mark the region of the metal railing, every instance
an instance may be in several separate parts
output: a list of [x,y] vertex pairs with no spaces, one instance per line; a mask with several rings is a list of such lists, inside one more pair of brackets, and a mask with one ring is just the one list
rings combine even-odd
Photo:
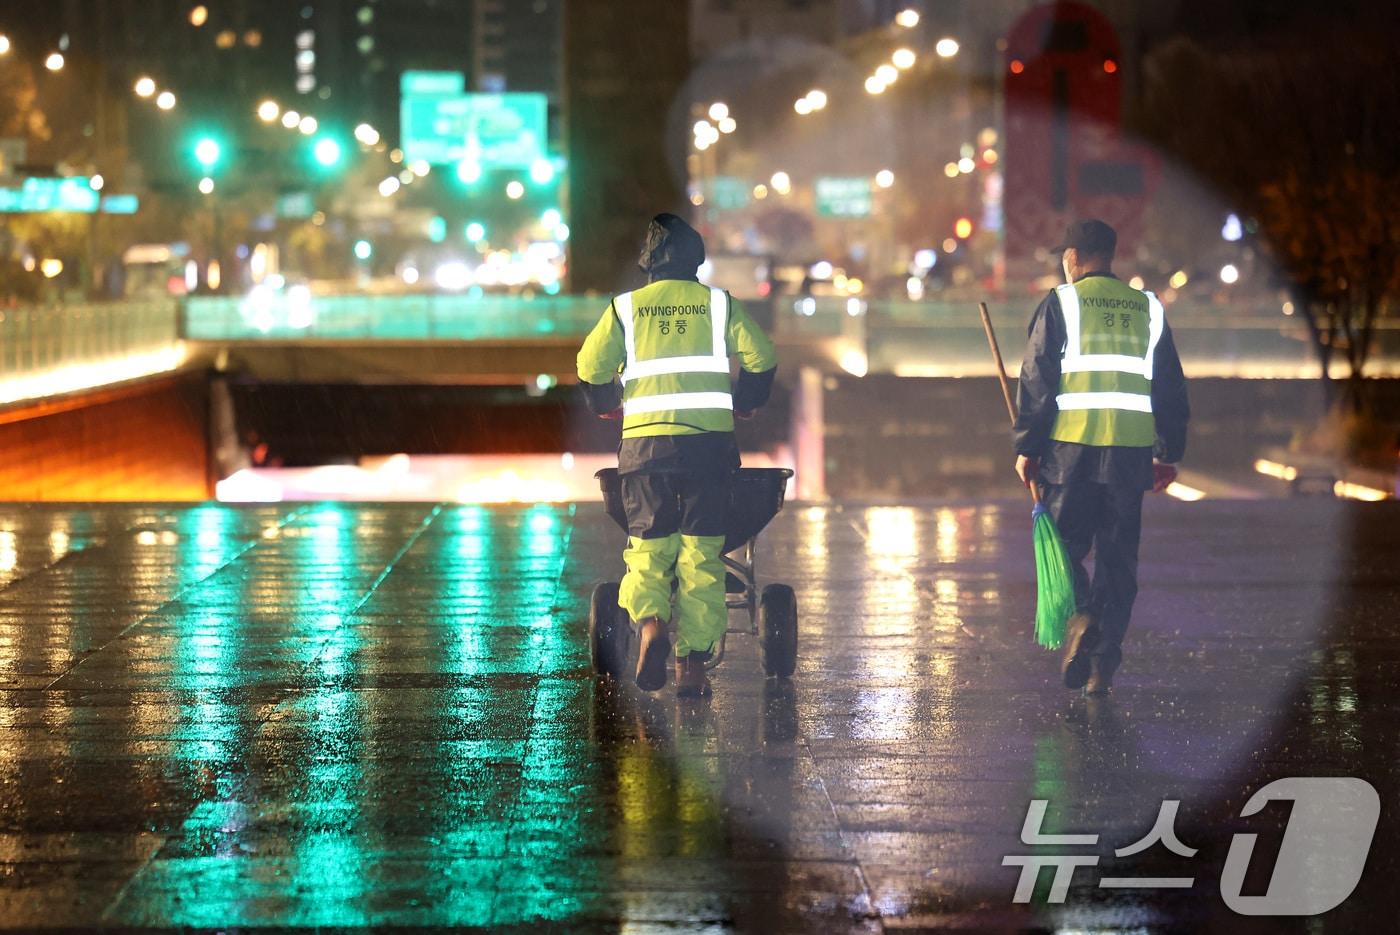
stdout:
[[607,297],[569,296],[522,297],[498,295],[445,294],[316,296],[304,291],[289,290],[284,292],[257,291],[241,297],[191,297],[182,304],[182,334],[190,340],[218,342],[270,341],[504,341],[579,337],[587,333],[596,323],[608,303]]
[[178,305],[172,300],[0,308],[0,403],[39,398],[162,372],[178,366],[184,355],[178,334]]
[[[837,339],[845,348],[864,354],[863,366],[870,372],[915,376],[980,376],[994,373],[975,302],[853,302],[847,298],[786,299],[775,308],[775,334],[792,338]],[[1183,305],[1168,310],[1168,321],[1188,375],[1255,378],[1313,378],[1320,375],[1320,366],[1301,315],[1285,315],[1276,307],[1193,308]],[[1019,302],[998,301],[988,306],[1009,369],[1018,366],[1026,335],[1026,329],[1038,298]],[[1373,376],[1400,376],[1400,321],[1382,321],[1366,371]],[[1346,364],[1338,355],[1332,366],[1333,377],[1345,376]]]

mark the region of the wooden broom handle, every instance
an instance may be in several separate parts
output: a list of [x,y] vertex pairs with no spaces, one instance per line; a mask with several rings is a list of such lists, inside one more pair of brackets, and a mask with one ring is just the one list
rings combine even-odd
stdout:
[[[996,364],[997,374],[1013,429],[1017,418],[1017,410],[1011,391],[1009,381],[986,303],[979,301],[979,310],[985,333]],[[1031,482],[1030,489],[1034,503],[1040,506],[1041,498],[1037,483]]]
[[1017,417],[1017,413],[1003,359],[990,317],[986,302],[979,302],[979,310],[985,333],[996,365],[998,377],[1013,428]]

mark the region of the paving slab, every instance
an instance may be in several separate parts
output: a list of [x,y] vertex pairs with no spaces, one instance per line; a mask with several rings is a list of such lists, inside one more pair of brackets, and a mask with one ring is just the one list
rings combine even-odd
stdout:
[[[764,678],[754,637],[732,635],[710,701],[686,702],[597,678],[590,669],[585,616],[593,584],[618,577],[623,536],[593,504],[485,508],[453,504],[0,506],[0,928],[141,930],[565,929],[583,931],[907,931],[912,930],[1365,931],[1395,917],[1400,901],[1389,881],[1400,866],[1400,508],[1316,500],[1152,502],[1147,509],[1141,594],[1114,696],[1087,700],[1058,685],[1056,658],[1031,643],[1034,594],[1028,511],[1021,503],[794,504],[760,539],[760,580],[793,585],[801,613],[798,671],[790,681]],[[1359,885],[1339,906],[1316,918],[1240,916],[1227,905],[1223,869],[1237,833],[1259,836],[1244,895],[1267,893],[1290,813],[1285,804],[1241,816],[1254,791],[1287,777],[1359,777],[1378,792],[1381,815]],[[1074,872],[1061,902],[1044,870],[1030,902],[1015,902],[1019,870],[1003,857],[1065,853],[1099,860]],[[1118,856],[1151,832],[1164,800],[1180,802],[1174,827],[1190,858],[1158,846]],[[1031,800],[1044,800],[1043,834],[1098,835],[1094,843],[1050,846],[1021,840]],[[1189,888],[1104,887],[1104,878],[1191,877]]]

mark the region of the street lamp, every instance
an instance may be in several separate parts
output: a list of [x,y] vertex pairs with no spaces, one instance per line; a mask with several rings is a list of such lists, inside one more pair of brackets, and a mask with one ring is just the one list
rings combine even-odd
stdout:
[[944,37],[937,42],[935,46],[935,50],[938,55],[943,58],[950,58],[956,55],[960,48],[959,43],[954,39],[950,37]]
[[201,179],[198,185],[199,191],[205,195],[211,195],[215,189],[215,183],[213,178],[206,176]]
[[892,56],[892,61],[895,66],[902,70],[908,69],[914,65],[917,59],[916,53],[912,50],[908,48],[900,48],[895,51]]
[[204,137],[198,140],[194,148],[194,156],[207,173],[219,162],[221,154],[221,147],[217,140],[210,137]]
[[715,102],[708,108],[708,114],[712,120],[717,121],[724,119],[729,113],[729,109],[726,103],[720,102]]
[[273,123],[278,119],[281,113],[280,106],[274,101],[269,99],[261,102],[258,107],[257,112],[259,119],[266,123]]
[[136,81],[133,87],[134,92],[139,98],[147,99],[153,96],[156,91],[156,83],[150,76],[143,76]]
[[313,148],[313,154],[317,163],[324,168],[331,168],[337,165],[341,158],[342,152],[340,144],[335,140],[329,137],[323,137],[316,142]]
[[911,8],[902,11],[897,14],[895,18],[896,25],[906,28],[912,28],[918,25],[920,18],[920,14],[915,10]]
[[55,72],[62,70],[65,64],[65,57],[59,52],[53,52],[46,58],[45,65],[48,70]]
[[882,169],[877,172],[875,176],[875,182],[878,187],[882,189],[888,189],[894,184],[894,173],[888,169]]
[[11,42],[7,35],[3,34],[0,34],[0,56],[7,55],[11,49]]
[[175,108],[177,101],[176,97],[171,91],[163,91],[158,96],[156,100],[156,104],[158,108],[164,111],[169,111]]

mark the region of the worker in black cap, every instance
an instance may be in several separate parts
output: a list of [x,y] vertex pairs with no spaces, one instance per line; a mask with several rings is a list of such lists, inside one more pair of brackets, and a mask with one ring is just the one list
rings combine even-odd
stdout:
[[[618,474],[630,532],[618,602],[636,626],[640,649],[635,683],[647,692],[663,688],[672,647],[667,634],[674,598],[676,640],[674,654],[678,696],[702,696],[710,692],[704,667],[728,627],[723,552],[731,480],[740,463],[733,418],[749,416],[769,399],[777,364],[773,344],[726,291],[699,284],[696,273],[706,257],[702,236],[677,215],[665,213],[651,220],[638,264],[649,278],[646,287],[616,296],[582,346],[577,359],[578,376],[591,409],[599,415],[623,418]],[[738,381],[731,386],[731,356],[739,356]]]
[[[1066,282],[1050,291],[1032,316],[1018,387],[1019,414],[1015,426],[1016,472],[1027,486],[1036,484],[1062,535],[1073,566],[1077,609],[1069,624],[1062,665],[1065,686],[1092,694],[1107,694],[1122,657],[1121,647],[1136,595],[1143,493],[1164,490],[1177,477],[1175,465],[1185,453],[1189,408],[1185,379],[1161,301],[1153,294],[1129,287],[1111,273],[1117,239],[1115,231],[1100,219],[1072,222],[1057,248]],[[1083,561],[1094,550],[1094,574],[1091,582]]]

